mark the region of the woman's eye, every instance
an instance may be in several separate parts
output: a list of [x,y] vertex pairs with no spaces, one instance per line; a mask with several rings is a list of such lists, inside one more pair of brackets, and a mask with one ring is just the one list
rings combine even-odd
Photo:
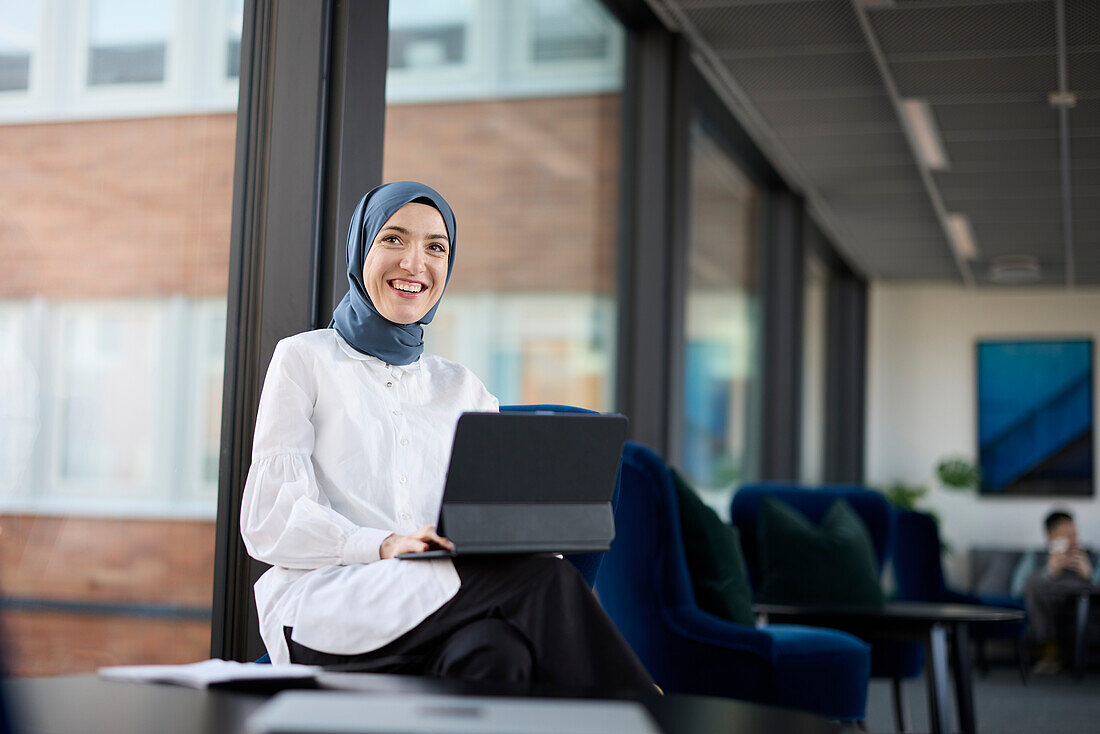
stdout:
[[438,243],[434,243],[429,246],[432,251],[439,253],[446,253],[446,248],[442,245]]

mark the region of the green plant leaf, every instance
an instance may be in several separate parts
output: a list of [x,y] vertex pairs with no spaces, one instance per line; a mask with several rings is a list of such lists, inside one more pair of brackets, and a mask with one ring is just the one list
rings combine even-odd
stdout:
[[941,483],[946,487],[956,489],[970,489],[976,487],[980,482],[980,469],[975,465],[960,457],[952,457],[941,461],[937,466],[937,475]]

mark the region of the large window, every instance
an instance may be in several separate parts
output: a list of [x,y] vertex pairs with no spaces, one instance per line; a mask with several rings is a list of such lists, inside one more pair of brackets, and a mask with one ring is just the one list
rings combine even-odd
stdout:
[[22,0],[18,2],[7,2],[3,4],[4,22],[0,24],[0,94],[7,92],[27,92],[31,86],[31,71],[35,58],[39,35],[40,4],[35,0]]
[[698,120],[690,128],[690,189],[688,195],[688,275],[684,332],[683,377],[678,455],[683,470],[712,505],[722,509],[735,484],[754,476],[759,431],[754,429],[755,404],[759,399],[759,295],[756,279],[755,235],[761,195],[716,137]]
[[[438,189],[454,207],[460,232],[455,271],[435,321],[426,330],[426,348],[471,367],[503,403],[562,402],[597,409],[612,409],[616,312],[615,281],[622,31],[597,0],[559,4],[532,1],[443,3],[446,12],[413,12],[411,3],[395,0],[392,5],[384,180],[420,180]],[[418,72],[432,68],[462,75],[462,96],[452,88],[431,96],[432,75]],[[603,87],[593,87],[593,72]]]
[[[159,86],[170,77],[173,47],[198,60],[214,41],[194,29],[216,25],[203,12],[207,5],[164,0],[43,2],[0,4],[0,38],[21,37],[30,66],[49,70],[51,95],[28,119],[5,107],[0,129],[5,174],[0,179],[0,397],[0,574],[3,580],[5,630],[14,648],[9,664],[16,675],[48,675],[91,671],[103,664],[188,662],[208,657],[234,149],[235,115],[180,96],[176,112],[137,116],[120,95],[102,95],[86,107],[75,90]],[[196,89],[213,90],[216,76],[212,61],[189,72]],[[36,33],[26,20],[43,7],[51,21]],[[12,45],[0,39],[0,77],[5,66]],[[240,3],[226,0],[225,16],[240,19]],[[239,44],[240,28],[216,41]]]
[[87,84],[91,86],[121,84],[156,83],[165,81],[169,42],[172,32],[173,3],[167,0],[152,3],[145,0],[91,0],[89,7],[87,57]]

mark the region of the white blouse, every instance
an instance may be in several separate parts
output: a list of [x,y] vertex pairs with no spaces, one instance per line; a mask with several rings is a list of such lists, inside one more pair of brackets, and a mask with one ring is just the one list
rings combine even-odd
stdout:
[[356,351],[332,328],[287,337],[278,343],[267,372],[257,415],[251,467],[245,484],[241,513],[241,532],[249,555],[273,566],[254,585],[261,634],[273,663],[290,662],[282,627],[293,627],[293,640],[310,648],[334,654],[355,654],[375,650],[409,631],[454,596],[461,582],[449,559],[413,562],[379,558],[379,545],[390,533],[407,534],[437,520],[454,431],[461,412],[498,410],[498,402],[471,371],[458,364],[427,353],[411,365],[395,366]]

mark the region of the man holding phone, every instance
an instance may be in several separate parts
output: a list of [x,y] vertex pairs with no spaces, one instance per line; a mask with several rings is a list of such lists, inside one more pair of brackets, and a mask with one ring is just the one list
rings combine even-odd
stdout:
[[1030,552],[1022,558],[1014,574],[1013,583],[1013,595],[1024,595],[1031,630],[1035,639],[1041,646],[1041,654],[1034,671],[1039,674],[1057,673],[1062,667],[1061,642],[1071,631],[1072,606],[1078,594],[1100,584],[1100,569],[1095,556],[1079,545],[1076,524],[1071,514],[1064,510],[1054,510],[1044,520],[1048,550],[1044,553]]

